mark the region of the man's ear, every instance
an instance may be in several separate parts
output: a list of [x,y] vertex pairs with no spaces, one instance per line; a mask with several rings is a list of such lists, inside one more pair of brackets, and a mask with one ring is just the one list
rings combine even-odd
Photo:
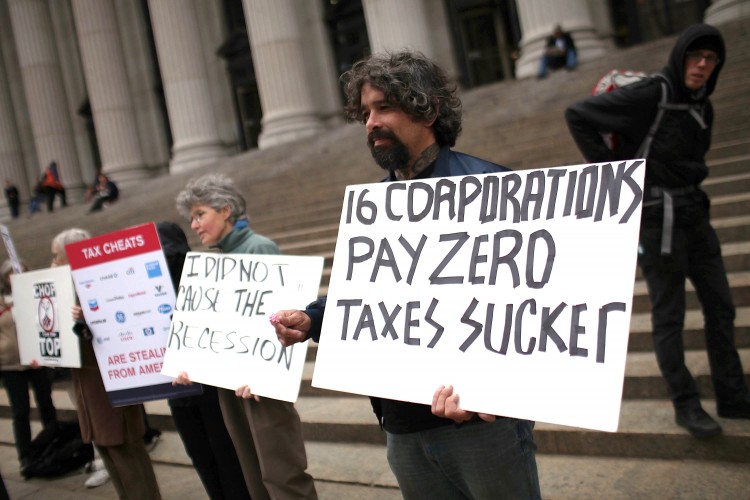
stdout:
[[432,127],[437,119],[439,115],[440,110],[440,106],[439,102],[435,99],[433,99],[433,104],[435,111],[434,117],[430,120],[425,120],[425,124],[429,127]]

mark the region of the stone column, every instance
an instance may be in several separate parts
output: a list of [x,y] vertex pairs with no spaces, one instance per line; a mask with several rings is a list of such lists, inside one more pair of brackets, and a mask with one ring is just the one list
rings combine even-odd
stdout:
[[456,66],[453,59],[452,50],[447,42],[451,39],[446,20],[443,3],[435,0],[362,0],[372,53],[407,49],[421,52],[426,56],[437,61],[450,78],[456,78]]
[[117,21],[112,0],[71,0],[77,28],[79,43],[102,163],[102,171],[121,185],[133,184],[142,179],[148,177],[139,140]]
[[598,38],[586,0],[558,0],[551,2],[544,0],[525,0],[517,3],[523,37],[520,44],[522,55],[516,63],[516,77],[519,79],[536,75],[547,37],[551,34],[555,25],[560,24],[564,30],[570,33],[574,40],[577,48],[579,62],[596,59],[605,55],[607,44]]
[[10,19],[16,43],[19,64],[22,76],[28,109],[39,164],[36,175],[41,175],[43,168],[53,160],[57,161],[63,183],[67,186],[82,186],[80,171],[71,122],[66,103],[66,96],[61,74],[54,33],[46,0],[9,0]]
[[713,0],[712,4],[706,10],[704,19],[707,24],[716,25],[720,25],[738,19],[750,17],[750,0]]
[[173,139],[171,173],[191,170],[212,164],[225,156],[217,131],[206,68],[202,53],[202,41],[198,35],[201,31],[193,0],[149,0],[149,7]]
[[[22,201],[27,202],[29,191],[27,186],[22,153],[16,126],[10,91],[2,58],[0,58],[0,184],[4,187],[6,179],[11,181],[18,189]],[[0,218],[5,219],[9,213],[5,196],[0,199]]]
[[313,96],[314,75],[307,73],[304,57],[307,31],[299,21],[298,0],[243,0],[243,4],[254,66],[263,111],[262,130],[259,139],[260,149],[316,135],[324,129]]
[[0,48],[2,52],[1,60],[4,65],[5,76],[9,94],[11,108],[10,112],[13,116],[24,167],[23,177],[16,179],[24,199],[39,178],[39,164],[36,153],[33,134],[30,123],[20,68],[18,62],[17,54],[11,26],[7,0],[0,0]]
[[84,183],[90,187],[95,180],[95,172],[100,165],[96,165],[95,157],[98,153],[98,146],[97,141],[92,139],[87,118],[83,117],[79,113],[83,106],[88,100],[90,105],[88,90],[86,86],[83,64],[81,58],[77,33],[71,4],[68,0],[49,2],[50,14],[53,24],[58,55],[61,62],[61,75],[66,92],[68,112],[71,119],[71,125],[77,152],[81,175]]
[[306,31],[308,43],[303,43],[303,49],[305,53],[303,57],[306,63],[306,73],[311,84],[311,91],[319,116],[327,126],[334,126],[343,122],[342,103],[339,90],[338,81],[339,74],[335,66],[329,33],[324,22],[324,7],[323,2],[304,2],[305,9],[301,13],[301,24],[310,28]]
[[170,146],[168,138],[168,119],[155,90],[159,84],[158,66],[151,48],[148,31],[150,27],[148,22],[147,7],[141,0],[116,0],[114,3],[122,46],[128,48],[124,53],[126,69],[143,158],[149,175],[168,174],[170,155]]

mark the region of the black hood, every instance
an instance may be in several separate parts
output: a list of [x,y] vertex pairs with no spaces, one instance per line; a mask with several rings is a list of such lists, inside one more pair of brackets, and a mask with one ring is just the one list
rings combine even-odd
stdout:
[[161,221],[156,224],[157,233],[163,250],[174,286],[176,290],[179,283],[186,254],[191,250],[188,244],[186,236],[183,230],[175,223]]
[[[717,83],[719,74],[725,62],[725,45],[720,32],[712,26],[705,24],[696,24],[689,27],[681,34],[671,52],[667,65],[663,71],[670,79],[674,83],[675,101],[680,102],[702,100],[711,95]],[[719,61],[704,88],[693,92],[685,86],[685,55],[691,45],[696,41],[705,38],[710,39],[711,46],[717,50]]]

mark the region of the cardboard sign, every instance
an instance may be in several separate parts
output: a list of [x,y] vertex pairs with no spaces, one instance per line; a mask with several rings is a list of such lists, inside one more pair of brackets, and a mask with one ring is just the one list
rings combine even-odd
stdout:
[[93,336],[93,346],[106,391],[111,403],[117,406],[200,393],[200,387],[172,387],[172,378],[161,374],[166,342],[175,301],[174,289],[154,224],[150,223],[125,229],[67,245],[66,252],[73,274],[74,282],[86,322]]
[[467,410],[615,432],[618,423],[631,314],[645,162],[640,160],[609,164],[584,165],[483,175],[352,186],[346,192],[313,381],[315,387],[428,404],[439,385],[453,385],[463,408]]
[[71,310],[75,303],[75,294],[69,265],[11,275],[14,305],[12,312],[15,319],[21,364],[30,365],[33,360],[44,366],[77,368],[81,366],[80,350],[77,337],[73,332],[73,322]]
[[0,224],[0,237],[2,237],[9,259],[11,262],[14,273],[19,274],[22,272],[22,266],[16,250],[14,242],[10,234],[8,227],[4,225]]
[[284,308],[301,308],[317,298],[323,267],[323,258],[279,255],[217,254],[192,252],[187,255],[181,279],[162,372],[175,377],[184,370],[193,381],[233,390],[247,384],[255,395],[292,402],[297,400],[308,343],[285,347],[280,346],[268,316]]

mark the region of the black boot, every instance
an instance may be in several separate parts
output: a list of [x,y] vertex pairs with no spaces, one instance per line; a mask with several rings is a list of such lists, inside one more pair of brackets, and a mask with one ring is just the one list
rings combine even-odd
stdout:
[[702,438],[714,436],[721,434],[722,430],[719,424],[707,413],[700,407],[700,406],[676,410],[676,415],[675,419],[677,424],[685,428],[696,438]]

